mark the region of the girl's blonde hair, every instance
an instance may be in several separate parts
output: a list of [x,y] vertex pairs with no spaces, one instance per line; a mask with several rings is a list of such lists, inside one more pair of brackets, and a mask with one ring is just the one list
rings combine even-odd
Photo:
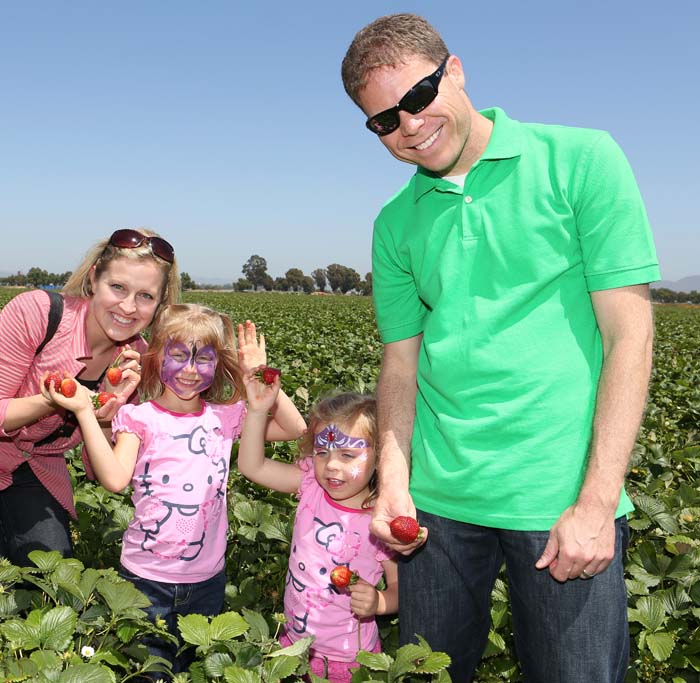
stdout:
[[[373,395],[354,392],[343,392],[325,397],[311,408],[308,417],[308,429],[299,441],[300,456],[305,457],[313,455],[315,433],[320,431],[325,425],[334,424],[344,430],[353,427],[353,436],[365,438],[373,449],[376,444],[377,427],[376,408],[376,400]],[[369,494],[362,504],[363,509],[371,507],[377,495],[377,479],[376,468],[378,453],[375,448],[375,471],[369,481]]]
[[[65,295],[86,298],[90,298],[93,294],[90,276],[94,266],[95,279],[99,279],[104,273],[111,262],[117,259],[129,259],[135,261],[146,259],[152,259],[161,271],[163,278],[163,289],[156,315],[162,306],[178,302],[180,297],[180,277],[175,256],[171,264],[155,255],[147,242],[136,248],[120,248],[108,244],[111,238],[107,237],[96,244],[89,250],[81,262],[68,279],[62,290]],[[133,228],[138,232],[147,237],[160,236],[155,232],[145,228]]]
[[170,304],[162,308],[153,323],[148,350],[142,356],[142,378],[139,391],[146,400],[159,397],[165,389],[160,377],[163,355],[166,344],[169,339],[186,343],[193,339],[199,340],[202,345],[212,345],[217,352],[218,360],[212,385],[201,394],[202,399],[212,403],[234,403],[244,396],[242,374],[237,361],[234,325],[228,317],[200,304]]

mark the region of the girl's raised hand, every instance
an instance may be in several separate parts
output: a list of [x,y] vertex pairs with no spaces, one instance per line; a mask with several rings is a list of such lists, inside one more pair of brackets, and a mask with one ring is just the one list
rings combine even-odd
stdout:
[[279,375],[275,376],[271,384],[267,384],[259,380],[256,376],[256,372],[262,369],[265,366],[260,366],[252,369],[243,376],[243,380],[246,388],[246,397],[249,411],[258,412],[269,412],[275,404],[281,385]]
[[[42,379],[41,386],[42,394],[55,405],[75,413],[88,409],[92,410],[93,406],[90,392],[82,385],[72,378],[70,380],[75,386],[75,391],[74,395],[67,397],[58,391],[57,382],[51,381],[48,388],[44,384],[45,379],[50,373],[47,372]],[[65,372],[65,378],[70,377]]]
[[258,340],[255,324],[249,320],[245,320],[245,325],[238,323],[238,364],[244,376],[248,375],[254,372],[261,366],[266,365],[267,361],[265,337],[261,334]]

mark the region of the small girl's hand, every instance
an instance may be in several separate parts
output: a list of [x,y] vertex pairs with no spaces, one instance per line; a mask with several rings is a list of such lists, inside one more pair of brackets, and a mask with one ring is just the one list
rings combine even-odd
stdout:
[[261,334],[258,341],[256,327],[250,320],[246,320],[245,325],[238,323],[238,364],[244,376],[258,368],[267,364],[265,337]]
[[243,381],[246,388],[246,397],[248,405],[248,410],[256,412],[269,412],[275,404],[280,388],[280,379],[279,375],[274,377],[272,384],[266,384],[257,379],[255,372],[260,368],[254,368],[243,376]]
[[[72,378],[76,388],[74,396],[68,397],[65,396],[57,390],[56,382],[52,381],[47,389],[44,383],[45,376],[41,384],[43,395],[50,400],[53,404],[77,414],[82,410],[92,410],[92,402],[90,392],[82,385]],[[65,377],[69,377],[66,373]]]
[[348,586],[346,590],[350,593],[351,599],[351,609],[354,614],[360,618],[369,617],[374,616],[377,612],[379,600],[378,592],[375,587],[370,584],[360,577],[356,583]]

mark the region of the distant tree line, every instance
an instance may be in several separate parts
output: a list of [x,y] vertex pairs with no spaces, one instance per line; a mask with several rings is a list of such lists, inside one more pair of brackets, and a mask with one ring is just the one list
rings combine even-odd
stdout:
[[657,289],[651,289],[651,295],[652,301],[660,303],[683,303],[700,304],[700,292],[693,290],[689,293],[683,292],[678,292],[665,288],[659,288]]
[[[242,267],[243,277],[227,287],[213,287],[209,285],[196,283],[187,272],[180,273],[182,290],[213,288],[222,289],[232,288],[238,291],[254,291],[259,290],[310,293],[328,291],[345,294],[352,292],[364,295],[372,295],[372,274],[367,272],[364,279],[352,268],[336,263],[331,264],[324,268],[317,268],[308,276],[299,268],[289,268],[283,277],[272,278],[268,273],[266,259],[258,255],[252,255]],[[9,286],[55,287],[60,288],[64,285],[72,273],[71,271],[59,274],[51,273],[33,266],[26,274],[19,272],[15,275],[0,277],[0,285]]]

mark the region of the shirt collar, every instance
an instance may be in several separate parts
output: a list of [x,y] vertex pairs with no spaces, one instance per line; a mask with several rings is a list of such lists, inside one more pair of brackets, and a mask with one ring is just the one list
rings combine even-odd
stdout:
[[[512,158],[521,155],[521,134],[519,122],[509,118],[502,109],[495,107],[478,112],[494,123],[487,147],[477,163],[486,160],[496,160]],[[414,201],[418,201],[422,196],[431,190],[461,194],[462,190],[452,183],[432,172],[419,167],[414,176]]]

